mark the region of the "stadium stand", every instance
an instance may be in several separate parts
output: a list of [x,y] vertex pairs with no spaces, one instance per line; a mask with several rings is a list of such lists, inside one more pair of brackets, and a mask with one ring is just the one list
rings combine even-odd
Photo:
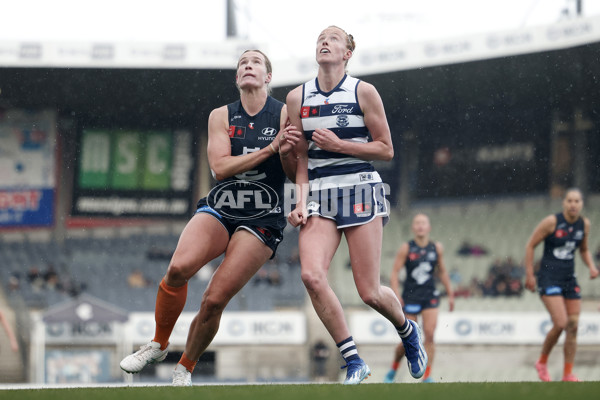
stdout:
[[[153,311],[156,288],[163,276],[171,254],[177,243],[178,234],[169,232],[155,233],[148,229],[131,233],[114,230],[70,237],[62,244],[51,241],[34,241],[24,236],[17,241],[0,241],[0,254],[6,265],[0,271],[0,276],[8,295],[19,294],[31,308],[45,308],[74,296],[83,291],[107,301],[116,303],[130,311]],[[384,232],[384,243],[382,251],[382,281],[387,282],[399,243],[410,238],[410,217],[417,212],[424,212],[430,216],[432,223],[432,239],[443,242],[447,268],[459,279],[464,299],[459,299],[461,309],[487,310],[502,310],[514,307],[526,307],[533,302],[538,310],[539,302],[530,300],[528,292],[512,298],[503,297],[482,300],[479,286],[485,281],[494,262],[512,259],[518,266],[522,266],[525,244],[535,225],[545,216],[560,210],[560,200],[548,200],[546,196],[415,204],[406,215],[399,215],[395,210]],[[229,310],[271,310],[278,307],[302,307],[305,297],[305,291],[301,281],[298,260],[289,260],[297,249],[297,230],[289,229],[275,261],[268,266],[278,275],[276,284],[250,282],[230,303]],[[346,243],[342,241],[331,270],[331,282],[345,305],[361,305],[353,283],[345,250]],[[586,200],[585,215],[591,219],[590,248],[594,251],[600,242],[600,196],[595,195]],[[201,272],[191,281],[186,311],[196,311],[209,278]],[[586,266],[577,258],[576,269],[584,298],[600,298],[600,285],[588,279]],[[458,250],[465,241],[478,244],[488,252],[477,255],[461,255]],[[127,278],[135,269],[141,271],[147,283],[144,287],[130,287]],[[541,255],[542,245],[536,249],[536,259]]]
[[[410,221],[414,213],[423,212],[430,216],[432,227],[431,239],[442,242],[445,250],[444,255],[448,271],[455,271],[462,281],[462,285],[471,286],[474,280],[482,283],[488,274],[491,266],[495,261],[512,259],[517,265],[522,266],[525,244],[535,227],[544,216],[561,211],[560,199],[550,199],[546,196],[526,196],[518,197],[419,203],[414,204],[405,215],[398,215],[397,210],[393,211],[389,223],[385,226],[381,269],[382,281],[387,283],[397,250],[401,243],[411,238]],[[464,310],[497,310],[512,306],[528,308],[530,303],[540,303],[531,298],[525,291],[520,297],[514,298],[501,297],[481,300],[474,289],[471,297],[476,297],[475,301],[468,298],[460,300],[460,307]],[[336,279],[331,279],[345,304],[361,305],[349,273],[344,273],[348,260],[336,255],[334,262],[337,268],[331,268]],[[600,243],[600,196],[593,195],[585,200],[584,213],[592,222],[589,245],[593,253]],[[590,280],[585,265],[578,256],[576,260],[576,271],[584,299],[598,299],[600,295],[600,283],[596,280]],[[458,254],[460,247],[466,241],[476,243],[488,251],[484,254],[465,256]],[[540,258],[543,244],[536,249],[536,260]],[[341,247],[345,246],[343,240]]]
[[2,288],[0,288],[0,309],[17,338],[20,348],[17,352],[11,350],[9,339],[7,332],[0,325],[0,382],[5,383],[22,382],[25,375],[25,365],[22,360],[24,359],[25,350],[16,329],[17,315],[10,305],[5,296]]
[[[0,242],[0,256],[6,263],[0,274],[5,289],[13,296],[21,296],[31,309],[44,309],[84,292],[124,308],[129,311],[153,311],[157,287],[165,272],[172,252],[176,247],[178,234],[137,233],[126,237],[116,236],[113,231],[112,236],[98,237],[70,237],[62,245],[51,241],[41,242],[32,242],[26,239],[14,242]],[[303,305],[305,291],[299,277],[298,263],[287,263],[287,256],[297,242],[297,237],[286,241],[286,245],[282,245],[282,254],[270,267],[278,278],[276,284],[256,284],[251,281],[229,304],[228,311],[265,311],[280,307],[299,307]],[[210,270],[196,275],[191,281],[185,311],[196,311],[200,304],[202,295],[210,278]],[[133,287],[128,283],[128,277],[135,271],[142,273],[145,284]],[[217,259],[213,268],[219,263]]]

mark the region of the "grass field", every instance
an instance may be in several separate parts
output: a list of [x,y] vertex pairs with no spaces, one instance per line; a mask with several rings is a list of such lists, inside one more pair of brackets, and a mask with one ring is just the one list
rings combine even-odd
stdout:
[[426,384],[365,384],[357,386],[345,386],[337,384],[272,385],[196,386],[185,388],[176,388],[168,386],[84,388],[0,390],[0,398],[4,400],[22,399],[43,400],[165,400],[178,400],[190,398],[201,400],[256,399],[265,400],[382,400],[391,399],[395,400],[422,399],[441,400],[445,399],[468,400],[545,400],[554,399],[573,400],[580,399],[591,400],[600,396],[600,382],[562,383],[564,382],[538,383],[448,383]]

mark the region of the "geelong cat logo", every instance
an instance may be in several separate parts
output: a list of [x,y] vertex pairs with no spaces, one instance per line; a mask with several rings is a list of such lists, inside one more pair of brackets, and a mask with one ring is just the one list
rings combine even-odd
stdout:
[[279,200],[277,193],[269,186],[259,182],[241,181],[231,181],[218,185],[212,189],[208,197],[208,205],[224,216],[241,220],[255,219],[266,215],[270,213],[277,207]]

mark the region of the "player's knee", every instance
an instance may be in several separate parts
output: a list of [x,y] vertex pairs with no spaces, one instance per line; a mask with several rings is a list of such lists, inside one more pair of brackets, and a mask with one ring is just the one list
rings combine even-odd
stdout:
[[565,329],[567,332],[568,333],[572,334],[576,334],[578,329],[578,318],[569,318]]
[[381,297],[378,292],[379,291],[373,290],[363,290],[359,292],[360,297],[363,302],[370,307],[378,311],[381,307]]
[[434,333],[433,331],[425,330],[424,333],[424,344],[430,344],[434,343]]
[[226,296],[209,293],[205,292],[201,304],[201,310],[208,315],[214,315],[221,314],[224,310],[229,300]]
[[568,323],[568,322],[565,318],[565,320],[560,319],[562,320],[558,320],[554,321],[553,328],[553,329],[562,331],[567,329]]
[[319,292],[327,287],[327,280],[325,276],[321,274],[317,273],[309,272],[304,272],[304,270],[301,274],[301,278],[303,283],[308,291],[315,292]]
[[187,271],[188,269],[183,265],[172,261],[169,266],[167,270],[167,280],[170,284],[174,286],[178,286],[185,283],[189,278]]

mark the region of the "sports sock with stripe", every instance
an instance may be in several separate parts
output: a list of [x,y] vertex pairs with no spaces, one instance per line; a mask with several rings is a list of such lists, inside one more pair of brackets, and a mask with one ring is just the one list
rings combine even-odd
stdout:
[[352,335],[346,339],[336,344],[342,356],[347,363],[351,360],[360,359],[357,348],[353,340]]
[[400,327],[396,327],[396,329],[400,337],[403,339],[407,338],[412,332],[413,326],[409,322],[408,318],[406,318],[404,324]]

